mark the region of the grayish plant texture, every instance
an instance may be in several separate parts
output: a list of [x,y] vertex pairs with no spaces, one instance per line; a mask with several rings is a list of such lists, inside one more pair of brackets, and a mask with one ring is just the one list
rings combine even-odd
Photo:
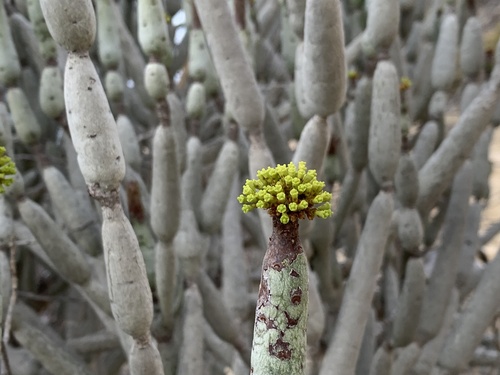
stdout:
[[0,373],[10,375],[217,375],[357,375],[500,374],[500,256],[482,251],[500,230],[499,222],[484,231],[479,228],[492,195],[489,152],[495,129],[500,123],[500,26],[483,22],[484,6],[495,7],[494,1],[465,0],[0,0]]

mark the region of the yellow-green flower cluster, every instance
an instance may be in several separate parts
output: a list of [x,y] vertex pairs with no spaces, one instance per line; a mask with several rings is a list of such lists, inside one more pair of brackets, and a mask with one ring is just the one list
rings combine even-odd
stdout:
[[13,176],[16,172],[15,165],[11,159],[5,154],[6,150],[5,147],[0,147],[0,193],[5,193],[5,188],[13,183],[13,178],[7,176]]
[[402,76],[400,82],[400,91],[405,91],[412,87],[412,82],[410,78],[406,76]]
[[257,179],[251,180],[246,180],[242,193],[237,200],[243,205],[242,209],[245,213],[255,208],[260,208],[268,210],[269,214],[280,218],[281,223],[286,224],[291,220],[295,221],[306,217],[312,220],[315,216],[326,218],[332,214],[331,207],[331,194],[323,190],[325,183],[317,180],[316,170],[307,170],[305,162],[299,162],[298,168],[291,162],[287,165],[279,165],[275,168],[268,167],[257,172]]

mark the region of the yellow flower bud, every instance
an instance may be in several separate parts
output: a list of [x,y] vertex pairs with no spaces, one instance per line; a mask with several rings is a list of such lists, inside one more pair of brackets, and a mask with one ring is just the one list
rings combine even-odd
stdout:
[[287,208],[285,204],[281,204],[277,206],[277,212],[282,213],[282,214],[286,212],[287,210]]
[[248,195],[247,195],[246,199],[247,203],[254,203],[257,199],[254,194],[250,194]]
[[314,197],[313,202],[314,203],[316,204],[323,203],[323,197],[320,195],[318,195]]
[[282,177],[286,176],[288,171],[286,166],[282,165],[278,165],[276,168],[278,174]]
[[324,219],[328,218],[332,213],[331,210],[327,211],[326,210],[324,211],[318,211],[317,209],[316,213],[316,217],[317,216]]
[[280,222],[283,224],[287,224],[289,221],[289,216],[286,214],[282,214],[280,218]]

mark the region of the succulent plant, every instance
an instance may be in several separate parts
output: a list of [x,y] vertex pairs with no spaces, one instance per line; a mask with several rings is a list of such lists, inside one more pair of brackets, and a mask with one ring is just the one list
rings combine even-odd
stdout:
[[[168,0],[113,1],[109,0],[13,0],[0,5],[0,144],[0,215],[0,277],[2,330],[11,332],[19,347],[4,344],[14,373],[121,374],[195,375],[230,373],[235,375],[440,374],[497,366],[500,352],[488,335],[495,331],[500,303],[500,255],[487,265],[476,253],[500,230],[499,222],[479,236],[484,209],[494,195],[489,154],[494,129],[500,122],[500,45],[482,44],[482,23],[468,7],[468,1],[382,0]],[[30,310],[22,301],[40,293],[41,284],[51,293],[42,310]],[[448,132],[450,99],[460,94],[460,117]],[[65,324],[44,324],[42,311],[62,311]],[[12,266],[17,265],[19,292],[16,298]],[[23,249],[9,262],[11,243]]]
[[332,214],[330,202],[332,196],[329,192],[323,191],[325,184],[317,180],[316,170],[307,170],[305,162],[300,161],[297,168],[293,162],[273,168],[260,169],[257,173],[257,179],[247,180],[243,188],[243,193],[238,198],[245,213],[255,208],[262,208],[270,214],[273,220],[273,230],[262,266],[262,275],[256,312],[251,364],[251,374],[303,374],[305,370],[306,329],[308,308],[308,264],[300,242],[298,229],[299,219],[327,218]]

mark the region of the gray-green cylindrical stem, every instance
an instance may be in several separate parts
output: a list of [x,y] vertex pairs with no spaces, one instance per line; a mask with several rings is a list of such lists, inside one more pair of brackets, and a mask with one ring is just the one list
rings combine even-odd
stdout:
[[99,58],[105,70],[116,69],[122,58],[122,49],[120,44],[119,27],[116,23],[111,0],[100,0],[95,2],[97,10],[97,28],[98,52]]
[[376,281],[384,255],[385,246],[390,232],[390,224],[393,211],[393,194],[381,191],[371,205],[359,243],[356,255],[345,291],[344,297],[337,324],[335,333],[325,356],[321,370],[319,375],[348,374],[354,373],[357,360],[376,285]]
[[472,188],[472,165],[467,161],[454,179],[450,201],[446,214],[442,235],[442,245],[438,252],[432,273],[427,284],[427,290],[424,296],[417,335],[417,341],[425,342],[437,335],[442,324],[450,296],[455,283],[459,268],[460,252],[463,239],[466,218],[469,207],[468,203]]
[[374,75],[373,82],[373,95],[371,103],[369,139],[368,147],[369,167],[377,183],[381,186],[385,183],[390,183],[393,179],[398,165],[401,146],[401,119],[400,115],[401,111],[400,95],[397,72],[395,67],[391,62],[385,61],[381,61],[377,65]]
[[418,359],[421,352],[421,347],[417,343],[413,342],[401,350],[397,358],[394,362],[391,371],[391,375],[400,375],[407,374],[411,369],[415,363]]
[[148,334],[146,339],[142,341],[138,340],[134,341],[129,356],[129,365],[131,374],[154,374],[163,375],[163,367],[159,352],[154,344]]
[[22,199],[18,204],[19,211],[23,220],[43,247],[46,253],[56,267],[58,274],[68,281],[81,285],[87,283],[91,276],[90,268],[85,258],[79,249],[59,227],[45,211],[41,206],[29,199]]
[[238,38],[238,33],[228,5],[226,1],[206,0],[196,0],[195,2],[211,53],[221,84],[228,107],[236,120],[247,132],[257,134],[261,133],[264,116],[264,107],[262,98],[251,67],[246,57],[242,43]]
[[270,150],[275,160],[279,164],[287,164],[291,157],[291,152],[287,142],[287,140],[282,131],[281,127],[281,123],[278,117],[278,112],[267,102],[265,110],[265,117],[263,125],[263,131],[267,144],[270,145]]
[[338,205],[335,211],[334,218],[334,237],[336,237],[340,231],[345,220],[348,215],[351,205],[357,193],[361,176],[361,173],[350,167],[342,183],[342,188],[340,197],[338,201]]
[[[263,137],[260,134],[259,136],[250,136],[250,145],[248,153],[249,163],[249,175],[253,176],[256,175],[258,170],[270,166],[274,166],[275,164],[273,157]],[[270,217],[264,210],[259,210],[259,216],[261,223],[263,233],[265,238],[270,238],[272,230],[272,225]]]
[[167,127],[159,126],[156,131],[153,142],[153,158],[151,198],[151,226],[156,236],[166,244],[172,241],[179,227],[180,207],[180,177],[177,165],[176,143],[174,134],[175,130],[171,127]]
[[367,3],[367,12],[368,12],[366,29],[363,33],[362,44],[364,54],[368,56],[374,56],[377,52],[387,50],[389,49],[397,34],[400,16],[399,7],[399,1],[389,0],[375,0]]
[[415,163],[417,170],[420,170],[425,163],[429,159],[438,143],[439,139],[439,124],[435,121],[428,121],[423,127],[412,150],[412,157]]
[[298,231],[298,222],[291,222],[287,224],[282,224],[277,217],[273,217],[273,231],[263,263],[262,275],[256,312],[251,364],[251,374],[258,375],[304,374],[305,366],[307,313],[308,295],[308,269],[307,260],[299,240]]
[[245,317],[249,310],[249,305],[242,296],[249,290],[249,282],[247,265],[243,241],[243,234],[240,217],[241,215],[241,207],[237,199],[242,187],[239,182],[239,176],[234,176],[226,209],[224,215],[222,229],[222,267],[223,271],[222,278],[222,294],[225,303],[232,315],[239,321],[244,321]]
[[339,1],[310,0],[306,2],[304,33],[304,50],[302,72],[302,82],[305,116],[309,118],[315,114],[325,118],[339,110],[345,100],[346,82],[346,69],[344,53],[344,36],[342,20],[342,7]]
[[447,337],[449,335],[450,329],[454,321],[455,314],[459,304],[459,294],[457,290],[453,289],[450,297],[450,301],[446,309],[445,316],[438,335],[423,346],[420,356],[413,368],[411,374],[414,375],[427,375],[431,373],[432,369],[439,359],[442,351],[442,348]]
[[113,315],[119,326],[123,331],[137,339],[149,334],[149,330],[153,316],[153,307],[151,291],[147,278],[145,266],[138,242],[131,225],[124,213],[121,205],[116,204],[109,207],[103,206],[103,220],[102,235],[107,274],[109,293]]
[[90,375],[92,373],[85,363],[68,351],[66,347],[42,330],[35,324],[19,314],[19,309],[14,315],[13,332],[17,341],[24,347],[29,350],[30,354],[43,364],[44,368],[50,373],[65,374],[75,374]]
[[372,309],[369,314],[368,319],[365,330],[359,356],[356,365],[356,370],[355,374],[369,374],[371,365],[376,351],[376,338],[375,325],[376,321],[375,315],[375,311]]
[[440,26],[439,35],[436,46],[434,59],[432,65],[431,79],[433,87],[437,90],[447,91],[451,89],[455,76],[457,67],[457,61],[456,56],[458,48],[458,38],[459,40],[458,30],[459,26],[457,17],[453,14],[449,14],[444,17],[443,18]]
[[88,51],[94,42],[96,29],[96,21],[92,1],[90,0],[77,1],[67,0],[55,2],[41,0],[40,4],[50,33],[56,42],[62,46],[68,51],[75,52],[81,52]]
[[449,134],[419,172],[420,191],[417,205],[420,212],[425,214],[429,212],[433,205],[440,195],[447,187],[451,181],[455,173],[461,166],[464,160],[470,155],[476,142],[488,124],[494,110],[494,106],[498,99],[500,92],[500,87],[498,88],[493,84],[482,91],[467,108],[457,123]]
[[174,308],[173,308],[175,296],[176,272],[176,266],[175,251],[172,243],[165,243],[161,241],[158,241],[155,246],[155,271],[157,294],[163,323],[167,330],[172,328],[174,321]]
[[206,365],[204,359],[204,329],[205,322],[203,318],[202,299],[201,295],[195,283],[184,291],[184,303],[183,342],[180,351],[180,357],[178,371],[178,375],[199,375],[204,374]]
[[380,346],[376,352],[371,363],[369,375],[382,375],[389,374],[391,370],[392,364],[392,353],[388,351],[386,347]]
[[357,84],[355,98],[352,104],[353,114],[349,120],[347,116],[345,122],[345,132],[352,165],[356,171],[360,171],[368,164],[368,150],[369,134],[371,110],[371,105],[373,86],[373,82],[371,78],[363,76]]
[[9,25],[7,13],[2,2],[0,6],[0,46],[2,50],[2,54],[0,54],[0,84],[6,86],[16,82],[21,73],[21,68]]
[[308,122],[301,133],[300,142],[299,142],[293,158],[293,161],[297,166],[300,161],[305,161],[309,169],[316,169],[319,173],[322,169],[330,137],[328,126],[325,118],[318,116],[313,116]]
[[400,347],[405,346],[411,343],[414,337],[415,332],[417,328],[418,320],[421,310],[423,296],[425,289],[425,280],[424,265],[420,257],[409,260],[406,265],[406,275],[401,295],[400,295],[392,329],[392,343],[394,347]]
[[489,265],[468,305],[466,310],[462,314],[452,333],[448,337],[439,360],[441,366],[454,371],[466,367],[482,337],[483,333],[494,318],[500,304],[500,258],[497,254],[494,261]]
[[237,143],[228,139],[225,142],[220,152],[202,199],[201,206],[201,226],[204,231],[208,233],[213,233],[220,229],[221,224],[227,202],[227,198],[230,192],[231,183],[237,171],[238,166],[239,150]]
[[70,53],[67,60],[64,77],[64,86],[66,110],[71,135],[78,158],[79,166],[87,185],[98,184],[102,190],[112,190],[118,187],[125,174],[125,163],[116,125],[108,104],[107,98],[94,65],[86,53],[76,54]]
[[13,122],[18,138],[28,147],[33,145],[40,140],[42,131],[37,119],[30,105],[27,97],[24,91],[18,87],[8,89],[6,96],[7,103],[10,109]]
[[137,3],[138,31],[138,38],[141,46],[146,55],[157,58],[164,64],[169,66],[171,61],[170,40],[168,33],[168,28],[164,17],[165,13],[162,1],[155,0],[141,1]]
[[250,357],[250,352],[246,345],[243,341],[237,326],[236,325],[224,303],[222,296],[219,291],[205,271],[198,272],[198,274],[196,282],[203,298],[203,309],[206,320],[211,326],[216,334],[223,340],[232,344],[238,351],[242,359],[247,363],[249,363]]
[[305,12],[306,0],[287,0],[286,3],[288,14],[289,21],[292,29],[295,33],[299,39],[303,39],[304,33]]
[[395,180],[396,195],[399,201],[404,207],[413,208],[418,198],[419,188],[418,169],[414,160],[410,153],[405,153],[400,157],[397,171],[396,169]]
[[474,275],[474,267],[477,250],[480,246],[478,236],[481,219],[481,215],[483,210],[483,206],[480,202],[476,202],[469,205],[465,226],[457,276],[455,284],[462,296]]
[[40,79],[39,100],[42,111],[48,116],[55,119],[62,114],[65,109],[63,87],[63,76],[58,66],[46,66],[43,71]]
[[52,202],[53,207],[65,224],[67,232],[74,240],[80,249],[94,256],[101,253],[102,249],[102,243],[101,236],[97,221],[97,217],[93,211],[89,201],[77,192],[74,189],[59,170],[53,166],[49,166],[43,170],[43,178]]

